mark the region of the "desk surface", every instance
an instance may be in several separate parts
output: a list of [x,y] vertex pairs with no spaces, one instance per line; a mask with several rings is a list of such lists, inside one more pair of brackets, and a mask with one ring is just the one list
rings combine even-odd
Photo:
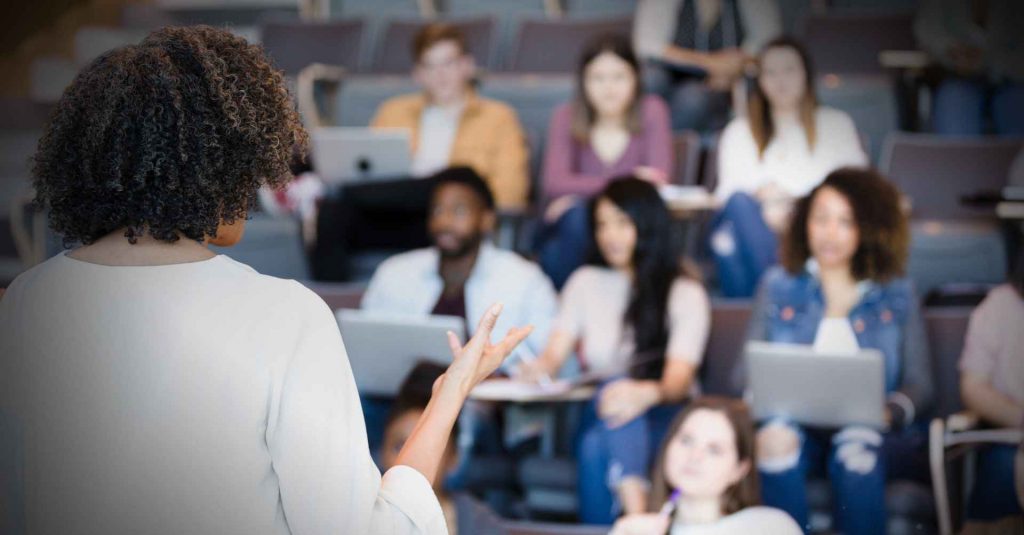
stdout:
[[574,385],[566,381],[558,381],[550,385],[538,385],[504,378],[485,380],[470,392],[470,399],[485,401],[497,401],[521,403],[558,402],[580,401],[592,398],[596,390],[594,386],[584,386]]

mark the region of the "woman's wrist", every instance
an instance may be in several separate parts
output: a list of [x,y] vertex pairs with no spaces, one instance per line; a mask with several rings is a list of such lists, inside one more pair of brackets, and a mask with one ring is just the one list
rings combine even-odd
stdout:
[[432,395],[440,401],[456,403],[461,407],[462,403],[468,398],[470,392],[474,386],[468,381],[461,381],[456,377],[449,377],[446,372],[438,380]]

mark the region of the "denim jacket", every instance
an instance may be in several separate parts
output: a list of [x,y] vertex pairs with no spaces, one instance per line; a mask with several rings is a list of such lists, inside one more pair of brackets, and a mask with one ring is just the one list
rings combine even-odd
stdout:
[[[872,281],[861,282],[861,297],[848,316],[859,346],[880,350],[884,358],[886,390],[889,394],[889,405],[896,423],[907,423],[924,414],[932,400],[933,386],[927,338],[918,300],[911,282],[904,277],[883,284]],[[824,317],[826,305],[820,283],[812,268],[792,276],[779,266],[768,271],[763,278],[754,304],[747,336],[748,341],[752,340],[813,345],[819,324]],[[738,367],[734,381],[740,389],[746,386],[746,372],[744,363]]]

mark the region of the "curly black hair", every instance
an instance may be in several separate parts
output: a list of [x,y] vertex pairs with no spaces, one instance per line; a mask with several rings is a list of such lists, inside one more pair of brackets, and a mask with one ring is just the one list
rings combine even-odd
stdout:
[[261,48],[224,30],[203,26],[163,28],[152,33],[139,44],[118,48],[104,54],[81,71],[62,96],[33,159],[33,179],[38,206],[48,209],[51,228],[63,235],[65,246],[75,243],[89,244],[121,228],[131,243],[144,234],[171,243],[182,237],[200,242],[216,235],[219,226],[247,216],[261,185],[281,186],[291,178],[289,167],[295,153],[304,154],[308,141],[280,72],[273,67]]
[[854,168],[841,168],[829,174],[823,182],[804,197],[796,202],[788,228],[783,237],[781,262],[789,273],[798,275],[805,267],[806,261],[812,256],[807,227],[813,202],[817,194],[825,188],[830,188],[840,193],[850,203],[859,232],[859,244],[852,260],[851,270],[855,279],[885,282],[904,275],[909,248],[910,238],[907,217],[901,206],[901,196],[899,190],[887,179],[873,170]]

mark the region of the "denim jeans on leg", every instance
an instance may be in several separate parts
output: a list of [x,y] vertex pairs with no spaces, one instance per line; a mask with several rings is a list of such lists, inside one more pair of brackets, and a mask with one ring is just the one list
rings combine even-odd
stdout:
[[655,406],[639,417],[617,428],[611,429],[597,416],[596,404],[598,396],[584,408],[577,443],[579,515],[581,522],[589,524],[611,524],[619,514],[621,507],[613,490],[622,478],[633,476],[648,479],[651,461],[665,434],[672,419],[680,409],[680,405],[663,405]]
[[584,264],[589,248],[591,228],[588,201],[579,201],[551,226],[543,231],[538,250],[539,262],[543,271],[551,278],[556,288],[561,289],[573,271]]
[[827,450],[828,473],[833,493],[833,519],[838,529],[844,533],[861,535],[884,534],[886,529],[885,490],[885,457],[882,453],[884,438],[878,431],[857,427],[846,428],[837,433],[819,430],[807,430],[791,424],[800,438],[799,460],[790,467],[768,467],[763,464],[760,468],[763,501],[765,505],[785,510],[808,533],[810,529],[806,484],[807,476],[818,474]]
[[984,128],[985,92],[984,84],[981,80],[958,78],[953,77],[941,82],[935,93],[932,116],[933,122],[933,129],[937,134],[946,135],[977,136],[982,134]]
[[969,519],[986,522],[994,521],[1006,516],[1023,514],[1022,513],[1014,482],[1014,458],[1018,448],[1008,445],[988,446],[978,452],[975,483],[969,500],[967,515]]
[[1024,83],[1014,83],[1008,82],[997,86],[994,90],[991,105],[992,116],[997,135],[1004,136],[1024,136]]
[[761,276],[767,269],[777,263],[778,238],[762,219],[760,203],[747,193],[736,193],[730,197],[721,211],[716,215],[711,224],[710,245],[718,269],[720,290],[725,297],[749,297],[754,294]]

